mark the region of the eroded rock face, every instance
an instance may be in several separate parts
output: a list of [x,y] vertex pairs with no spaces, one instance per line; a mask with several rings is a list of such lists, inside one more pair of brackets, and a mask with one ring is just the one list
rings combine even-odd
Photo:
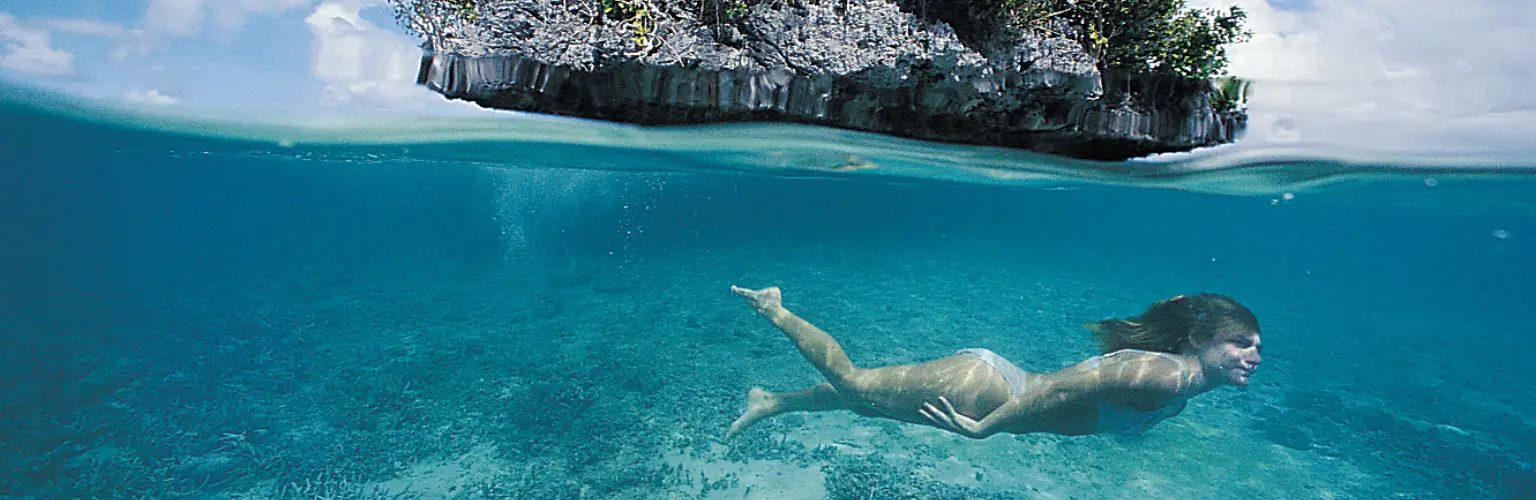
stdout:
[[1017,147],[1081,158],[1113,160],[1230,142],[1243,125],[1242,116],[1212,112],[1206,83],[1144,77],[1103,77],[1080,47],[1069,38],[1047,38],[1001,26],[976,27],[976,21],[962,23],[969,31],[960,34],[943,21],[929,18],[923,7],[878,0],[763,0],[730,21],[697,20],[699,8],[652,13],[644,37],[631,22],[602,16],[595,1],[481,0],[479,21],[448,23],[429,37],[418,81],[446,96],[493,107],[655,125],[760,120],[808,123],[938,141]]

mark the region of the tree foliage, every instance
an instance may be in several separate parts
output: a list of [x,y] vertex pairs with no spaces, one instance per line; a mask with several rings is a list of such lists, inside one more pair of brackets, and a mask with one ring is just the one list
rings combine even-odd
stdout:
[[[1194,79],[1210,79],[1224,74],[1227,63],[1226,46],[1245,40],[1249,35],[1243,28],[1247,13],[1235,6],[1225,10],[1188,8],[1184,0],[966,0],[961,3],[983,18],[998,19],[990,14],[1002,10],[1005,17],[1030,29],[1067,35],[1077,39],[1098,61],[1101,69],[1168,73]],[[393,4],[397,21],[408,30],[428,38],[441,35],[446,27],[477,20],[479,0],[388,0]],[[683,0],[592,0],[607,17],[630,22],[637,44],[644,48],[651,36],[655,15],[666,5]],[[690,7],[697,5],[699,18],[737,19],[745,14],[752,0],[700,0],[685,3]],[[706,9],[725,16],[706,16]]]
[[1210,99],[1215,110],[1221,112],[1237,112],[1245,110],[1252,82],[1234,77],[1226,77],[1215,80],[1213,87],[1215,91]]
[[1041,29],[1059,22],[1069,25],[1073,35],[1098,60],[1102,69],[1127,70],[1142,72],[1166,72],[1189,78],[1207,79],[1224,74],[1227,62],[1226,46],[1246,40],[1249,35],[1242,27],[1247,15],[1241,8],[1234,6],[1226,10],[1188,8],[1183,0],[1000,0],[1013,19],[1033,28]]

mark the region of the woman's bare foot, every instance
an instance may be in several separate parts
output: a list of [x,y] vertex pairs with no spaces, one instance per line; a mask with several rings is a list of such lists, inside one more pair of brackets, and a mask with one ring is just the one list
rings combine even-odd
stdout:
[[761,313],[782,307],[782,296],[779,287],[770,287],[759,290],[754,290],[735,286],[731,286],[731,291],[736,294],[743,297],[755,310]]
[[725,436],[726,441],[730,439],[735,435],[763,419],[776,414],[777,402],[773,394],[760,388],[753,387],[749,392],[747,408],[740,417],[733,422]]

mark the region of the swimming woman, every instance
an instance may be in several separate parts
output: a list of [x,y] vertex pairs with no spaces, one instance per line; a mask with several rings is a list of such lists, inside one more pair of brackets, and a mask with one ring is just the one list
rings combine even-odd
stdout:
[[1223,385],[1246,386],[1261,361],[1260,329],[1253,313],[1233,299],[1219,294],[1182,295],[1155,303],[1139,316],[1101,321],[1090,325],[1103,353],[1060,371],[1039,374],[1026,372],[987,349],[963,349],[953,355],[926,363],[872,368],[857,368],[830,335],[784,308],[778,287],[754,290],[732,286],[732,290],[788,336],[828,382],[797,392],[775,393],[756,388],[749,390],[747,410],[729,427],[727,440],[762,419],[788,412],[850,410],[861,415],[929,425],[979,440],[998,433],[1139,434],[1181,411],[1188,399]]

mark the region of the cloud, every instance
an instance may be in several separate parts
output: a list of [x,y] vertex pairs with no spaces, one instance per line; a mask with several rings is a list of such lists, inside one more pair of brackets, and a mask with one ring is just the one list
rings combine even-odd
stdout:
[[198,33],[201,29],[205,19],[204,4],[203,0],[151,0],[146,10],[143,21],[144,28],[152,33],[180,36],[188,36]]
[[202,33],[209,22],[213,23],[219,33],[228,34],[240,29],[251,15],[280,13],[312,4],[312,0],[150,0],[143,18],[144,29],[157,35],[185,37]]
[[90,19],[74,18],[56,18],[42,21],[41,24],[56,32],[77,35],[101,38],[119,42],[110,54],[113,61],[122,61],[131,56],[143,56],[153,53],[156,43],[153,36],[142,28],[130,28],[119,24]]
[[397,32],[378,27],[361,17],[361,10],[384,5],[382,1],[339,0],[320,4],[305,20],[315,38],[315,51],[312,69],[315,77],[326,85],[322,95],[323,103],[329,105],[353,104],[378,109],[403,110],[420,110],[432,106],[445,106],[446,100],[415,83],[422,52],[416,40]]
[[73,61],[75,56],[69,51],[52,48],[49,30],[40,28],[24,26],[13,16],[7,13],[0,12],[0,68],[33,75],[54,77],[72,75],[75,71]]
[[59,32],[105,38],[120,38],[128,35],[130,31],[122,25],[95,20],[76,18],[48,19],[42,23],[50,29]]
[[1497,0],[1467,0],[1450,5],[1431,2],[1403,2],[1395,0],[1314,0],[1301,10],[1277,9],[1262,0],[1189,0],[1192,7],[1242,6],[1248,13],[1253,40],[1230,48],[1230,73],[1254,80],[1248,142],[1333,145],[1353,149],[1435,153],[1496,150],[1511,152],[1536,146],[1534,139],[1509,141],[1509,137],[1536,137],[1536,123],[1526,120],[1536,108],[1536,94],[1524,90],[1536,75],[1536,51],[1529,50],[1529,40],[1536,40],[1536,11],[1528,3]]
[[146,91],[141,91],[136,88],[126,92],[124,96],[124,100],[131,103],[141,104],[164,105],[170,105],[178,103],[178,99],[172,96],[165,95],[154,89]]

